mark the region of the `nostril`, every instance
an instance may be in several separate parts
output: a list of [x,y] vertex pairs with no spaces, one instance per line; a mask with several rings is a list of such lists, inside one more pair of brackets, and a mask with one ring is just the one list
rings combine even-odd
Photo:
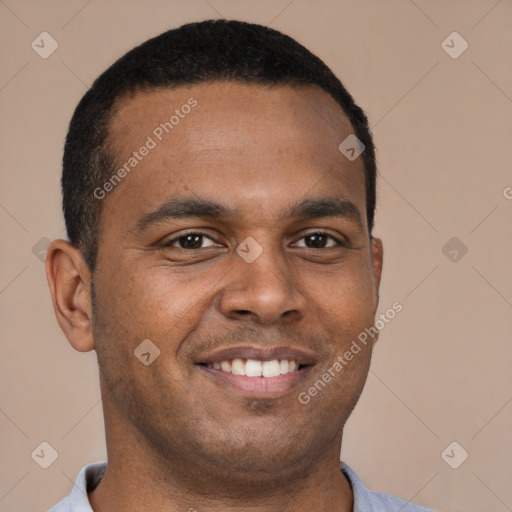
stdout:
[[238,312],[241,314],[246,315],[246,314],[250,314],[250,311],[248,310],[239,310]]

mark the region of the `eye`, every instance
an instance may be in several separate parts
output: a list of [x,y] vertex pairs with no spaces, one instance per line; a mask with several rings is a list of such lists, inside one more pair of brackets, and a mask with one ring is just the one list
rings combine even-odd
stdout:
[[[202,248],[215,245],[210,237],[203,233],[199,232],[190,232],[165,242],[162,247],[176,247],[187,250],[199,249]],[[205,240],[208,240],[213,243],[204,246],[202,245]]]
[[[320,249],[327,248],[335,246],[340,246],[344,247],[347,245],[342,242],[328,233],[320,231],[321,232],[316,232],[310,233],[306,235],[300,239],[306,241],[302,247],[310,248],[315,249]],[[329,245],[325,245],[330,240],[336,243]]]
[[[192,250],[215,246],[216,244],[214,240],[206,234],[201,232],[188,232],[163,243],[162,247],[174,247],[185,250]],[[310,233],[302,237],[299,241],[304,241],[304,245],[298,246],[311,249],[326,249],[332,247],[346,247],[346,244],[335,237],[326,232],[320,231]],[[203,243],[210,242],[205,245]]]

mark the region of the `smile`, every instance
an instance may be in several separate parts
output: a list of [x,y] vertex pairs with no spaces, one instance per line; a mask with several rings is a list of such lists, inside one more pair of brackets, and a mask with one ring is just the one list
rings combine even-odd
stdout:
[[212,363],[207,363],[206,367],[218,370],[240,376],[272,378],[298,371],[301,365],[294,360],[290,360],[284,359],[280,360],[276,359],[268,361],[264,361],[252,359],[247,359],[235,358],[235,359]]

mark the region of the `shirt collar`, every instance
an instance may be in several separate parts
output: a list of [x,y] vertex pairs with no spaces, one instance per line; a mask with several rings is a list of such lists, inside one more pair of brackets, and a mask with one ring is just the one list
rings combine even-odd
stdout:
[[[87,492],[94,490],[102,478],[107,466],[107,462],[97,462],[83,467],[77,477],[73,488],[69,496],[69,500],[73,506],[73,512],[93,512],[88,500]],[[340,462],[340,468],[348,480],[352,488],[354,499],[354,505],[353,512],[373,512],[373,508],[369,496],[370,492],[365,486],[353,470],[344,462]]]

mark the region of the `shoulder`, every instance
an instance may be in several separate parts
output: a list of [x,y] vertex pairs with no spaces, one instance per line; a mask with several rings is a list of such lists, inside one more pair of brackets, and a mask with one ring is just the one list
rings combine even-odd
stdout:
[[385,493],[377,492],[370,492],[370,497],[374,512],[435,512],[432,509],[417,505],[399,498]]
[[80,471],[75,481],[70,494],[51,508],[46,512],[92,512],[87,495],[87,492],[95,488],[105,471],[107,464],[106,462],[99,462],[84,466]]
[[339,462],[342,471],[347,477],[351,484],[354,495],[354,512],[436,512],[431,509],[426,508],[406,501],[400,498],[385,493],[372,491],[367,488],[352,469],[343,462]]

